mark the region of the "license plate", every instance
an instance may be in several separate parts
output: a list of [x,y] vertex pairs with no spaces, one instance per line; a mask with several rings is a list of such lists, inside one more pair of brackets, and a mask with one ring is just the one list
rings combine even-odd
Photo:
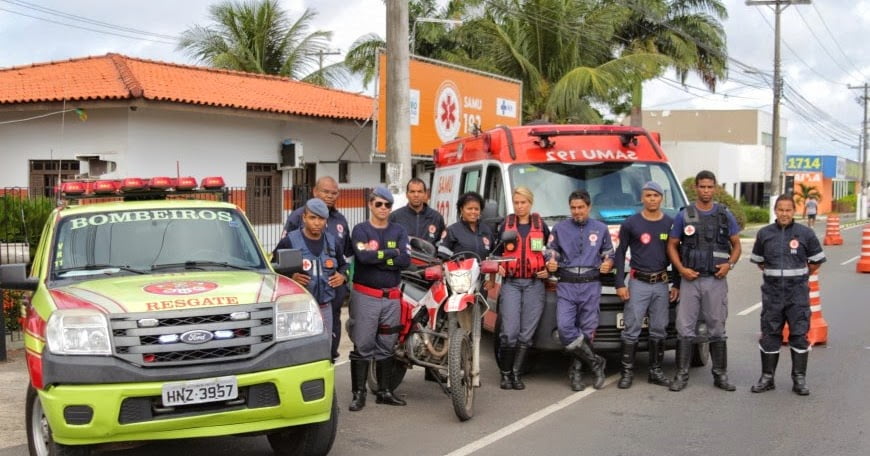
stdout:
[[[617,313],[616,318],[616,327],[619,329],[625,329],[624,314],[622,313]],[[649,317],[645,316],[642,323],[642,327],[644,328],[648,328],[649,324]]]
[[168,383],[164,384],[162,388],[162,398],[164,406],[177,406],[230,400],[238,398],[238,388],[236,378],[232,376],[222,377],[196,380],[192,381]]

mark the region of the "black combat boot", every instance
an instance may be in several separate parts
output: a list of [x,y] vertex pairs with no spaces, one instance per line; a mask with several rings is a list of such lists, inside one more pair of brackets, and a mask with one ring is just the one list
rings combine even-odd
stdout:
[[793,349],[791,350],[792,364],[792,374],[793,386],[792,390],[797,394],[803,396],[811,394],[805,380],[809,353],[808,350],[800,353]]
[[736,391],[736,386],[729,383],[727,372],[727,344],[725,340],[720,340],[709,343],[712,366],[712,372],[714,379],[714,385],[719,388],[726,391]]
[[648,356],[649,362],[648,379],[648,383],[664,386],[671,386],[671,380],[665,376],[661,366],[664,356],[664,341],[659,339],[649,339]]
[[633,373],[637,343],[623,340],[621,347],[621,366],[620,379],[618,383],[618,388],[622,389],[626,389],[631,387],[633,380]]
[[685,339],[681,338],[678,342],[676,357],[677,370],[674,378],[669,388],[672,391],[676,392],[680,391],[686,387],[689,379],[689,370],[691,363],[693,347],[693,339]]
[[766,353],[760,350],[761,356],[762,370],[762,374],[757,383],[751,387],[751,392],[755,393],[759,393],[775,389],[775,384],[774,379],[779,357],[779,352],[773,353]]
[[514,364],[517,350],[516,347],[502,345],[499,349],[498,363],[500,371],[500,388],[506,390],[514,388],[512,373],[512,368]]
[[574,352],[577,357],[590,368],[591,371],[595,378],[593,384],[593,388],[597,389],[601,389],[603,386],[606,378],[605,374],[606,360],[602,357],[594,353],[593,348],[588,338],[584,338],[581,344],[574,348]]
[[514,390],[524,390],[525,386],[521,378],[522,373],[529,348],[528,345],[520,344],[516,350],[516,354],[512,364],[512,374],[511,379]]
[[390,386],[393,378],[394,361],[391,357],[386,359],[376,361],[376,371],[378,383],[378,390],[376,393],[376,404],[385,404],[395,406],[405,406],[407,402],[395,396],[392,391]]
[[358,411],[365,407],[367,391],[366,388],[366,383],[370,361],[366,360],[350,359],[352,390],[352,400],[349,406],[349,411]]
[[582,380],[582,363],[578,358],[574,357],[572,361],[571,365],[569,369],[569,378],[572,391],[582,391],[585,389],[585,385]]

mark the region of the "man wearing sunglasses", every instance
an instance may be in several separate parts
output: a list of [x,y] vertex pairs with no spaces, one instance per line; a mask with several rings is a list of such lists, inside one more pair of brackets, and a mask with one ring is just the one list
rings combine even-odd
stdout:
[[[337,253],[344,256],[347,261],[354,254],[350,241],[350,230],[345,216],[338,211],[335,205],[339,195],[338,183],[329,175],[318,178],[313,189],[313,197],[322,200],[330,211],[326,223],[326,232],[332,236],[335,241]],[[340,319],[341,309],[347,296],[347,286],[341,285],[335,289],[335,295],[331,303],[332,317],[332,356],[334,362],[339,356],[338,350],[341,334],[341,323]],[[284,228],[283,238],[289,233],[302,227],[304,206],[297,208],[288,216]]]
[[377,187],[368,198],[370,219],[353,227],[351,238],[356,261],[350,308],[350,336],[355,348],[350,354],[352,389],[353,397],[349,407],[349,411],[360,411],[365,405],[368,368],[372,360],[376,362],[377,382],[376,403],[397,406],[407,405],[404,400],[393,395],[391,388],[394,366],[393,353],[400,327],[400,272],[410,265],[407,234],[404,226],[388,221],[393,203],[393,195],[384,187]]

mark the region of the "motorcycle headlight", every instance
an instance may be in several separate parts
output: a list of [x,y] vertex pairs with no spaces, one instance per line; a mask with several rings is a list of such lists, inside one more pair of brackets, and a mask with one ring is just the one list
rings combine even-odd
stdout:
[[112,351],[108,328],[108,320],[104,314],[94,310],[82,309],[62,309],[54,312],[49,318],[46,329],[46,339],[49,351],[54,354],[67,355],[111,355]]
[[288,340],[317,335],[323,332],[323,320],[320,313],[319,307],[313,299],[306,295],[290,295],[279,298],[275,305],[275,341]]
[[466,293],[471,288],[472,282],[472,275],[470,270],[450,271],[447,277],[448,283],[453,291],[456,293]]

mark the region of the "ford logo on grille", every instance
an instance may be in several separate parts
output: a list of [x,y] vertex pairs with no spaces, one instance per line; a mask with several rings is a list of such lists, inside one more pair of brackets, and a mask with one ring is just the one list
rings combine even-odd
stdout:
[[181,341],[188,344],[202,344],[208,342],[212,340],[214,336],[212,332],[207,331],[203,330],[193,330],[183,333],[180,337]]

